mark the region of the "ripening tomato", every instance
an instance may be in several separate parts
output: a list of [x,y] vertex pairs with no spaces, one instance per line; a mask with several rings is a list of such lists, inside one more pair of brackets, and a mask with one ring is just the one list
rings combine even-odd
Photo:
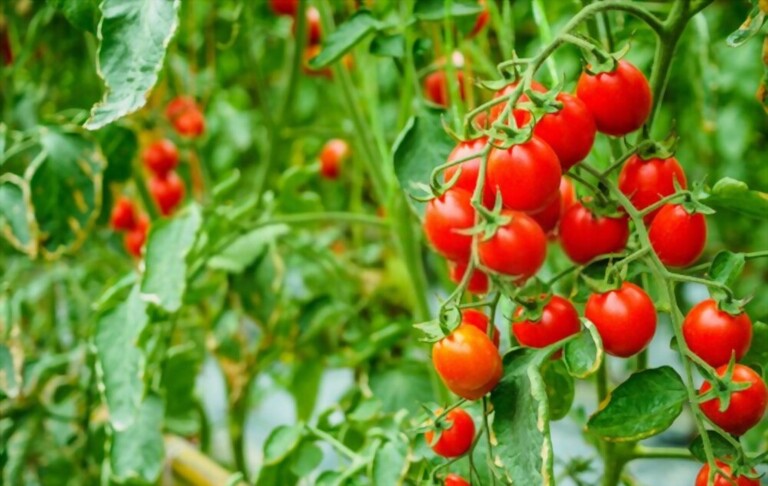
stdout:
[[537,121],[533,131],[534,135],[549,144],[558,157],[563,173],[567,172],[571,167],[585,159],[593,146],[596,134],[595,123],[591,113],[580,99],[568,93],[559,93],[555,99],[563,104],[561,111],[546,114]]
[[166,216],[171,214],[183,199],[185,194],[185,188],[183,180],[174,172],[170,172],[164,176],[154,176],[150,178],[149,185],[149,191],[157,205],[162,215]]
[[[447,423],[440,430],[440,435],[436,442],[433,442],[434,436],[434,430],[429,430],[424,434],[427,442],[436,454],[447,458],[458,457],[466,453],[471,447],[475,433],[475,426],[472,418],[463,408],[454,408],[447,413],[443,420]],[[442,409],[437,409],[436,414],[438,415],[442,413]]]
[[[760,375],[750,368],[740,364],[736,364],[733,370],[732,381],[736,383],[749,383],[749,388],[733,392],[730,397],[730,404],[724,411],[720,411],[720,400],[715,397],[700,404],[701,411],[713,422],[729,434],[742,435],[758,423],[763,417],[768,401],[768,390]],[[716,369],[716,374],[722,378],[725,374],[728,366],[724,365]],[[705,381],[700,389],[700,395],[711,389],[711,384]]]
[[433,346],[432,360],[436,370],[445,384],[452,392],[461,397],[470,400],[475,400],[481,398],[495,387],[501,377],[502,371],[502,362],[498,350],[488,336],[477,328],[467,324],[462,324],[448,336],[437,342]]
[[[521,108],[515,108],[512,111],[517,127],[521,127],[527,124],[531,120],[531,116],[528,110]],[[490,111],[490,121],[494,122],[501,116],[505,108],[506,103],[501,103],[492,107]],[[494,100],[503,96],[511,94],[513,90],[517,87],[518,81],[509,84],[495,93]],[[547,91],[543,85],[533,80],[531,84],[531,90],[543,93]],[[519,103],[530,101],[529,97],[523,93],[517,101]]]
[[[489,287],[489,278],[485,273],[478,269],[473,269],[472,274],[469,279],[466,290],[473,294],[487,294]],[[458,262],[448,261],[449,269],[449,276],[452,282],[456,284],[460,283],[468,267],[467,262]]]
[[184,96],[177,96],[168,103],[165,114],[168,120],[173,123],[178,116],[188,111],[194,110],[198,110],[197,104],[192,97]]
[[[682,189],[687,188],[687,181],[684,171],[675,157],[663,159],[656,158],[644,160],[637,155],[633,155],[627,160],[620,173],[618,182],[620,190],[626,195],[638,210],[642,210],[675,192],[675,180]],[[646,224],[650,223],[658,210],[650,213],[644,217]]]
[[[457,165],[451,166],[444,171],[444,181],[449,181],[454,177],[457,170],[462,169],[453,187],[461,188],[471,193],[474,193],[478,180],[478,176],[481,164],[481,158],[479,156]],[[459,142],[448,157],[447,162],[459,160],[481,153],[488,141],[485,137]],[[487,182],[484,187],[483,202],[485,206],[491,208],[495,201],[495,195]]]
[[597,74],[582,73],[577,85],[577,95],[585,104],[593,116],[598,131],[612,136],[624,136],[640,128],[646,121],[651,111],[652,103],[652,95],[648,81],[642,72],[626,60],[620,60],[614,72],[605,72]]
[[348,158],[350,151],[349,146],[345,140],[339,139],[331,139],[325,143],[320,153],[320,174],[327,179],[336,179],[339,174],[341,164]]
[[524,213],[516,211],[503,210],[501,216],[508,218],[508,222],[502,226],[498,227],[494,235],[487,239],[481,239],[477,248],[479,261],[481,265],[497,273],[508,276],[515,277],[517,281],[523,281],[533,276],[542,266],[546,257],[546,249],[547,239],[540,226],[530,217]]
[[[730,466],[718,460],[717,464],[727,476],[725,479],[719,472],[715,473],[713,486],[733,486],[729,479],[735,481],[735,486],[760,486],[760,478],[750,478],[743,476],[739,476],[735,477],[731,474],[732,470]],[[695,486],[709,486],[708,481],[710,470],[709,464],[704,464],[696,478]],[[753,468],[752,473],[756,472]]]
[[132,201],[125,197],[120,197],[113,206],[110,219],[112,228],[118,231],[129,231],[135,228],[137,224],[137,219],[135,207]]
[[178,116],[174,122],[174,128],[179,135],[186,137],[194,138],[200,136],[205,130],[205,119],[203,114],[199,110],[195,109],[186,112]]
[[143,249],[150,223],[149,219],[144,214],[138,217],[135,226],[124,235],[124,246],[129,253],[135,257],[141,257],[142,249]]
[[[471,325],[477,328],[481,331],[487,334],[488,332],[488,327],[490,324],[490,320],[488,316],[482,312],[475,309],[466,309],[462,311],[462,323]],[[498,329],[494,325],[492,340],[495,345],[498,349],[500,341],[500,337]]]
[[714,299],[706,299],[693,307],[685,317],[682,328],[685,341],[691,351],[712,367],[716,368],[726,364],[730,361],[732,355],[736,355],[734,360],[739,361],[747,352],[750,346],[752,338],[752,323],[748,315],[744,312],[734,315],[719,309],[718,304]]
[[509,209],[534,212],[544,209],[558,195],[561,176],[561,168],[557,156],[549,146],[534,135],[529,141],[503,149],[493,148],[489,153],[487,165],[487,185],[493,194],[500,193],[503,201],[504,207]]
[[437,252],[449,260],[458,261],[469,261],[471,253],[472,235],[463,234],[459,231],[472,228],[475,223],[475,211],[471,203],[471,194],[463,189],[451,188],[442,195],[429,201],[426,207],[423,225],[427,238]]
[[142,156],[145,166],[151,171],[159,176],[163,176],[175,169],[178,164],[179,158],[179,153],[175,144],[171,140],[163,139],[154,142],[145,149]]
[[541,348],[548,346],[579,332],[581,328],[578,312],[570,301],[554,294],[543,308],[540,319],[536,321],[522,319],[523,308],[519,307],[515,310],[511,330],[518,342],[524,347]]
[[[425,95],[429,100],[438,105],[446,107],[450,104],[450,93],[448,85],[446,72],[442,70],[438,70],[427,75],[424,79],[423,84]],[[464,75],[462,71],[457,68],[455,72],[457,77],[458,91],[461,99],[465,100],[466,91],[464,83]]]
[[620,289],[609,291],[601,294],[595,293],[590,296],[585,307],[585,317],[593,323],[601,336],[605,351],[609,354],[620,357],[629,357],[645,349],[655,334],[657,315],[653,302],[644,290],[636,285],[629,282],[624,282]]
[[527,213],[530,217],[536,221],[545,233],[549,233],[557,227],[561,213],[561,209],[562,203],[560,194],[558,193],[555,199],[552,200],[544,209],[534,213]]
[[482,6],[483,10],[479,13],[473,28],[468,35],[469,38],[476,36],[486,25],[489,21],[490,15],[486,2],[486,0],[478,0],[478,4]]
[[271,0],[271,6],[274,13],[278,15],[287,15],[294,16],[297,12],[299,1],[297,0]]
[[663,206],[651,223],[649,230],[649,238],[655,252],[659,258],[666,266],[680,268],[689,266],[697,260],[703,252],[706,244],[707,232],[706,220],[702,213],[690,214],[683,205],[675,204],[669,204]]
[[444,481],[444,486],[472,486],[467,481],[460,476],[453,474],[449,474]]
[[562,248],[568,257],[577,264],[584,264],[601,255],[620,252],[624,250],[629,236],[628,218],[626,216],[616,217],[599,216],[594,214],[581,203],[577,202],[570,207],[560,218],[559,233]]

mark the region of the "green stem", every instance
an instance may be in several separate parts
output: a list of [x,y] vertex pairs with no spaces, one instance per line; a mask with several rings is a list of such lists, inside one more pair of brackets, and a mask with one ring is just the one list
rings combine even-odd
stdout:
[[634,459],[681,459],[696,460],[688,449],[675,447],[647,447],[638,445],[633,452],[632,457]]
[[343,444],[338,440],[326,432],[319,429],[309,424],[304,425],[308,431],[318,438],[328,443],[343,455],[354,462],[359,462],[363,459],[356,453]]

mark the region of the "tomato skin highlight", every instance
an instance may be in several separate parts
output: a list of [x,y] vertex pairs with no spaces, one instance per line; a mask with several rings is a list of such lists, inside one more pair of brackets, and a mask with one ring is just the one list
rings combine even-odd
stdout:
[[[620,190],[628,197],[637,210],[642,210],[675,192],[675,180],[682,189],[687,189],[687,178],[682,168],[676,158],[672,157],[665,159],[656,158],[644,160],[637,155],[633,155],[627,160],[620,173],[618,181]],[[644,220],[646,224],[650,223],[659,210],[658,209],[644,216]]]
[[134,228],[128,231],[124,236],[124,245],[129,254],[137,258],[141,257],[143,247],[145,243],[148,230],[149,230],[150,222],[146,216],[142,215],[138,219]]
[[154,142],[147,147],[142,154],[143,161],[148,170],[162,177],[177,167],[179,160],[179,154],[176,145],[171,141],[167,139],[163,139]]
[[557,156],[551,147],[534,135],[529,141],[522,144],[514,145],[507,149],[492,148],[488,157],[487,168],[487,185],[493,194],[500,193],[505,208],[514,210],[535,212],[543,209],[557,197],[562,173]]
[[649,236],[653,249],[664,265],[675,268],[681,268],[689,266],[695,262],[702,254],[706,245],[707,233],[706,219],[702,213],[689,214],[682,205],[664,205],[655,217],[649,228]]
[[[444,172],[444,181],[448,182],[454,177],[456,172],[461,169],[460,175],[452,187],[464,189],[473,195],[477,184],[482,160],[480,155],[488,141],[485,137],[459,142],[448,157],[447,162],[464,159],[478,153],[478,156],[454,166],[448,167]],[[483,204],[487,207],[492,208],[494,204],[496,195],[491,189],[487,181],[484,186],[483,197]]]
[[583,102],[577,97],[567,93],[559,93],[555,98],[563,104],[563,108],[559,112],[546,114],[537,121],[533,131],[534,135],[538,137],[549,145],[558,157],[563,173],[567,172],[570,168],[585,159],[592,149],[597,131],[592,115]]
[[470,324],[462,324],[448,336],[437,342],[433,346],[432,359],[434,367],[447,387],[458,396],[471,400],[476,400],[482,397],[494,388],[502,376],[502,362],[498,350],[487,335]]
[[583,71],[577,85],[577,95],[585,104],[593,116],[598,131],[613,136],[624,136],[639,129],[646,121],[651,112],[652,102],[652,95],[648,81],[642,72],[626,60],[620,60],[615,71],[601,73],[593,75]]
[[[729,406],[722,413],[720,409],[720,400],[716,398],[700,403],[700,407],[703,413],[714,423],[730,434],[742,435],[757,424],[763,418],[768,400],[768,390],[760,375],[750,368],[740,364],[736,364],[733,371],[732,381],[738,383],[751,383],[749,388],[731,393]],[[700,388],[700,394],[705,394],[712,386],[706,380]],[[727,364],[715,369],[718,376],[724,376],[727,369]]]
[[457,231],[473,228],[475,221],[475,211],[471,204],[471,194],[461,189],[450,188],[441,196],[431,200],[426,207],[423,225],[427,238],[437,253],[450,260],[457,261],[468,261],[471,255],[472,235],[461,234]]
[[478,243],[478,259],[483,266],[499,274],[515,277],[519,280],[525,280],[536,274],[543,264],[546,257],[546,237],[540,226],[530,217],[524,213],[516,211],[504,210],[500,215],[511,218],[507,224],[498,228],[495,234],[485,241],[481,239]]
[[581,328],[578,312],[570,301],[557,295],[553,295],[550,300],[543,308],[541,317],[538,321],[524,320],[518,320],[523,313],[523,308],[519,307],[515,310],[511,330],[520,345],[532,348],[543,348],[579,332]]
[[[444,418],[452,423],[448,428],[442,430],[437,442],[433,443],[434,433],[432,430],[425,432],[425,439],[435,453],[441,456],[448,458],[458,457],[464,455],[471,447],[475,432],[475,426],[472,418],[463,408],[456,408],[449,411]],[[438,409],[435,414],[443,413],[441,409]]]
[[[489,287],[489,278],[485,273],[478,269],[473,269],[472,273],[469,279],[466,290],[473,294],[487,294]],[[464,262],[456,262],[448,261],[449,271],[449,276],[452,282],[458,285],[461,281],[468,267],[468,263]]]
[[[735,480],[737,486],[760,486],[760,479],[754,479],[743,476],[733,477],[731,467],[720,461],[715,461],[718,465],[729,478]],[[708,481],[710,469],[709,464],[704,464],[696,478],[695,486],[708,486]],[[714,478],[713,486],[731,486],[731,483],[718,472],[716,472]]]
[[[442,70],[438,70],[427,75],[424,79],[423,83],[425,95],[432,102],[443,107],[448,107],[450,103],[450,97],[447,76],[446,72]],[[464,80],[464,73],[457,67],[455,73],[457,77],[460,98],[464,100],[466,94]]]
[[634,355],[645,349],[652,339],[655,333],[657,319],[656,310],[650,298],[642,288],[630,282],[624,282],[620,289],[609,291],[601,294],[595,293],[590,296],[585,307],[585,317],[595,325],[603,341],[605,351],[610,355],[626,358]]
[[183,199],[185,194],[185,188],[184,183],[180,177],[173,171],[164,176],[153,176],[149,182],[149,191],[156,203],[162,215],[167,216],[172,213]]
[[[462,323],[470,325],[475,327],[479,330],[487,335],[488,333],[488,327],[490,324],[490,320],[488,316],[482,312],[475,309],[464,309],[462,312]],[[500,335],[498,330],[494,325],[492,340],[495,347],[498,348],[500,343]]]
[[133,229],[137,226],[138,220],[136,210],[133,201],[125,197],[120,197],[113,206],[110,219],[110,223],[113,229],[117,231],[129,231]]
[[471,486],[466,480],[459,476],[455,474],[449,474],[444,481],[444,486]]
[[594,215],[583,204],[576,202],[560,217],[559,234],[562,248],[568,257],[575,263],[584,264],[601,255],[620,252],[625,249],[629,236],[629,225],[627,216],[615,218]]
[[320,153],[320,173],[324,178],[333,180],[339,177],[341,163],[348,158],[350,151],[349,146],[345,140],[339,139],[331,139],[325,143]]
[[712,299],[706,299],[693,307],[685,317],[682,327],[684,338],[690,350],[713,368],[728,364],[734,352],[736,361],[741,360],[748,350],[752,339],[752,322],[748,315],[743,312],[737,315],[732,315],[718,308],[718,303]]

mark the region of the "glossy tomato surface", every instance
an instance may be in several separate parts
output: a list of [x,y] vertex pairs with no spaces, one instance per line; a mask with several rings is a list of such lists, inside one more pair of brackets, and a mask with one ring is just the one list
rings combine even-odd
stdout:
[[546,237],[540,226],[529,216],[521,212],[505,210],[501,215],[508,218],[508,222],[503,226],[499,227],[493,236],[488,239],[482,239],[478,244],[478,257],[481,264],[485,267],[497,273],[523,280],[530,278],[540,269],[544,262],[546,255]]
[[[444,423],[439,438],[435,441],[435,434],[431,429],[425,433],[426,440],[435,453],[441,456],[450,458],[460,456],[464,454],[470,449],[475,433],[475,426],[472,418],[463,408],[454,408],[448,412],[443,419]],[[441,414],[443,410],[437,410],[436,413]]]
[[580,331],[581,325],[577,311],[570,301],[558,295],[553,295],[543,308],[541,317],[537,320],[521,319],[524,310],[519,306],[515,311],[511,330],[517,340],[522,346],[534,348],[544,348]]
[[[488,327],[490,324],[490,318],[484,313],[475,309],[464,309],[462,312],[462,323],[471,325],[477,328],[488,335]],[[494,325],[492,340],[495,345],[498,349],[500,341],[500,335],[498,330]]]
[[[467,288],[468,291],[473,294],[484,294],[488,292],[489,286],[489,278],[485,273],[478,269],[473,269],[472,273],[469,277]],[[449,276],[452,282],[458,285],[461,282],[468,267],[468,264],[464,262],[455,262],[449,261]]]
[[492,390],[501,378],[502,370],[502,362],[498,350],[487,335],[472,325],[462,324],[448,336],[437,342],[433,346],[432,359],[434,367],[447,387],[458,396],[471,400],[479,399]]
[[[470,483],[460,476],[453,474],[449,474],[444,481],[444,486],[470,486]],[[743,485],[738,485],[741,486]]]
[[585,159],[591,150],[596,136],[596,127],[592,115],[583,102],[577,97],[567,93],[561,93],[555,98],[564,105],[561,110],[555,113],[546,114],[537,121],[533,131],[534,135],[550,145],[558,157],[563,173],[567,172],[571,167]]
[[685,340],[690,350],[711,366],[715,368],[727,364],[733,354],[738,362],[746,353],[750,346],[752,338],[752,323],[748,315],[743,312],[734,316],[719,309],[716,301],[712,299],[706,299],[693,307],[685,317],[682,328]]
[[[760,486],[760,480],[757,478],[750,478],[743,476],[733,477],[731,467],[720,461],[716,462],[726,475],[724,478],[718,471],[714,477],[714,484],[711,486],[733,486],[729,479],[736,481],[736,486]],[[695,486],[709,486],[708,480],[710,471],[709,464],[704,464],[696,477]]]
[[423,225],[427,238],[437,252],[449,260],[458,261],[470,261],[472,236],[460,232],[472,228],[475,223],[475,211],[471,204],[471,194],[463,189],[451,188],[442,195],[429,201],[426,207]]
[[630,357],[646,348],[655,334],[657,319],[656,310],[652,301],[643,289],[630,282],[624,282],[620,289],[610,291],[603,293],[595,293],[590,296],[585,307],[585,317],[595,325],[602,339],[605,351],[609,354],[620,357]]
[[[482,161],[480,155],[487,143],[487,138],[483,137],[475,139],[459,142],[448,157],[447,162],[462,160],[475,155],[479,155],[460,164],[449,167],[444,172],[444,181],[447,182],[453,179],[456,173],[460,168],[460,173],[454,187],[463,189],[473,194],[475,190]],[[485,206],[491,208],[495,201],[495,194],[487,182],[484,186],[483,201]]]
[[705,249],[707,234],[706,220],[703,214],[699,213],[690,214],[681,204],[669,204],[663,206],[651,223],[649,230],[649,237],[654,251],[664,265],[676,268],[681,268],[689,266],[697,261]]
[[557,195],[543,210],[533,213],[527,213],[530,217],[536,221],[545,233],[550,233],[557,227],[560,218],[562,205],[561,196],[559,191]]
[[[632,155],[622,167],[618,180],[620,189],[638,210],[642,210],[675,192],[675,180],[682,189],[687,188],[687,179],[683,170],[676,158],[671,157],[665,159],[653,158],[645,161],[637,155]],[[644,217],[646,224],[650,223],[658,210],[650,213]]]
[[[750,386],[743,390],[733,392],[730,396],[730,403],[724,411],[720,411],[720,401],[717,397],[700,404],[701,411],[714,423],[730,434],[742,435],[757,424],[763,418],[768,400],[768,391],[761,377],[755,371],[748,367],[737,363],[733,369],[732,381],[738,383],[746,383]],[[700,389],[700,394],[704,394],[711,388],[711,384],[705,381]],[[727,364],[716,369],[718,376],[724,376],[727,369]]]
[[581,203],[576,202],[560,216],[559,233],[561,246],[568,257],[576,263],[584,264],[601,255],[621,252],[625,249],[629,236],[629,227],[628,218],[624,216],[618,217],[599,216],[594,214]]

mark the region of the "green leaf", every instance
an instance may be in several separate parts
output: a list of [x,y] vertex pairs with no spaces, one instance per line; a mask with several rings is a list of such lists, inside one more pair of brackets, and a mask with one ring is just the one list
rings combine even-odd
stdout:
[[[707,431],[707,435],[709,439],[713,454],[716,458],[733,457],[737,457],[741,455],[737,449],[724,437],[715,431]],[[699,436],[690,444],[689,449],[695,458],[702,462],[707,462],[702,436]]]
[[429,402],[434,399],[432,384],[428,372],[421,362],[405,361],[396,367],[386,366],[378,367],[371,372],[369,384],[373,393],[382,403],[383,411],[394,413],[404,409],[415,413],[419,408],[419,403]]
[[326,38],[322,45],[322,49],[318,55],[309,61],[309,66],[316,70],[327,66],[340,58],[347,52],[360,42],[369,34],[382,28],[382,24],[366,9],[360,9],[351,16]]
[[191,204],[173,218],[154,222],[150,231],[146,248],[145,259],[146,270],[141,281],[142,297],[170,313],[176,312],[180,309],[186,288],[187,280],[186,272],[187,268],[186,259],[196,240],[202,221],[200,210],[196,204]]
[[128,180],[132,174],[132,162],[138,152],[138,139],[136,133],[128,128],[117,125],[109,125],[95,132],[107,161],[107,167],[104,176],[106,182],[122,182]]
[[137,416],[144,390],[143,376],[145,364],[145,357],[137,342],[140,335],[148,323],[146,302],[141,299],[138,285],[135,285],[126,300],[115,307],[102,313],[97,319],[94,341],[97,359],[97,370],[101,388],[109,413],[109,419],[115,430],[123,430],[130,426]]
[[406,443],[388,441],[376,450],[371,470],[371,476],[372,484],[377,485],[401,485],[408,470],[408,448]]
[[37,241],[33,233],[34,221],[33,214],[28,209],[29,187],[26,181],[14,174],[8,173],[0,176],[0,233],[18,250],[34,258],[37,254]]
[[309,420],[314,410],[317,399],[324,368],[320,366],[317,366],[317,362],[313,360],[306,360],[296,364],[294,368],[292,379],[289,389],[294,398],[296,406],[298,419],[304,421]]
[[712,279],[728,286],[733,286],[740,276],[745,265],[745,256],[740,253],[735,253],[725,250],[719,252],[715,257],[712,262],[709,269],[708,274]]
[[164,457],[164,445],[162,433],[164,410],[163,400],[159,396],[151,395],[146,397],[134,422],[127,428],[123,430],[115,430],[110,450],[110,462],[113,479],[118,482],[137,481],[143,484],[154,484],[158,479],[163,467]]
[[747,364],[756,365],[760,367],[764,377],[768,374],[768,324],[759,321],[753,323],[752,330],[752,340],[748,351],[741,361]]
[[[429,184],[432,170],[439,165],[445,162],[456,144],[445,131],[442,122],[442,110],[424,108],[420,114],[410,119],[396,141],[394,147],[394,164],[395,172],[401,187],[409,196],[424,195],[418,188],[417,184]],[[423,218],[425,204],[409,197],[409,202],[414,210],[419,216]]]
[[162,68],[166,50],[177,27],[180,0],[102,0],[100,8],[103,15],[98,31],[99,44],[98,59],[98,73],[107,86],[103,99],[92,107],[90,118],[85,123],[86,129],[95,130],[138,110],[145,105],[149,93],[157,81],[159,72]]
[[565,344],[563,359],[569,372],[574,377],[583,379],[591,375],[597,371],[603,362],[604,356],[604,352],[600,336],[594,325],[586,319],[582,319],[585,329],[580,332],[579,336]]
[[61,12],[70,24],[81,30],[96,34],[100,13],[97,0],[48,0],[48,3]]
[[517,347],[504,356],[504,376],[491,394],[491,400],[496,411],[493,427],[499,442],[494,451],[496,455],[494,464],[499,467],[509,483],[516,484],[551,486],[555,484],[553,473],[553,452],[550,434],[547,392],[539,368],[544,360],[549,359],[545,352]]
[[479,14],[484,8],[475,0],[452,0],[450,9],[446,9],[446,3],[442,0],[420,0],[415,4],[414,11],[414,16],[420,20],[429,21],[436,21],[444,19],[448,13],[452,17],[457,17],[475,15]]
[[220,270],[235,274],[240,274],[258,258],[263,255],[269,245],[282,236],[289,233],[291,229],[286,225],[279,224],[268,226],[254,230],[236,239],[233,243],[211,258],[208,262],[208,266],[213,269]]
[[565,417],[570,410],[574,400],[575,394],[575,388],[573,379],[562,360],[553,360],[544,364],[541,369],[541,373],[545,384],[548,399],[550,420],[559,420]]
[[738,30],[730,34],[727,39],[727,44],[731,47],[737,47],[742,45],[751,38],[759,33],[766,20],[766,13],[761,10],[759,6],[754,6],[748,17]]
[[166,405],[165,415],[166,419],[166,428],[170,431],[183,436],[188,436],[198,433],[200,428],[199,412],[195,395],[196,380],[202,367],[204,357],[202,343],[199,348],[192,341],[184,345],[172,347],[168,351],[163,370],[161,387],[167,396],[172,398]]
[[294,425],[281,425],[272,430],[264,445],[264,465],[272,465],[281,461],[297,447],[303,435],[304,426],[302,422]]
[[[18,357],[23,357],[20,353],[5,344],[0,344],[0,398],[5,397],[16,398],[21,390],[21,378],[20,369],[21,363],[17,362]],[[15,358],[14,354],[18,355]]]
[[589,430],[607,440],[614,441],[637,441],[657,434],[667,429],[682,411],[683,404],[687,401],[687,393],[685,385],[679,375],[669,365],[658,368],[646,370],[633,374],[610,394],[607,401],[601,404],[599,409],[589,420],[587,425]]
[[708,196],[699,199],[701,202],[715,209],[723,209],[730,210],[751,217],[758,219],[768,219],[768,194],[758,191],[750,190],[747,184],[741,181],[726,177],[718,181],[710,191]]
[[323,456],[323,451],[313,442],[304,440],[293,455],[290,468],[293,473],[299,477],[304,477],[310,474],[322,462]]
[[397,59],[404,58],[406,45],[404,36],[400,34],[389,35],[380,32],[373,39],[370,46],[370,52],[375,55],[385,57],[391,57]]

